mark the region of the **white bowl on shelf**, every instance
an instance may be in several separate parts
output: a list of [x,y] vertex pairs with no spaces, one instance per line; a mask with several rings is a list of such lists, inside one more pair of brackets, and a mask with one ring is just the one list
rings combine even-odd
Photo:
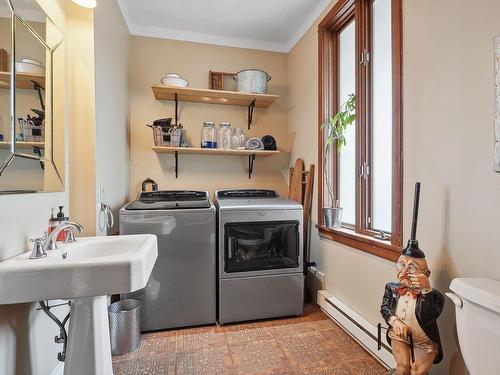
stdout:
[[186,87],[190,84],[189,83],[188,81],[180,77],[180,75],[175,73],[170,73],[161,79],[161,83],[168,86],[181,87]]
[[20,60],[22,61],[18,61],[15,63],[15,67],[16,73],[26,73],[40,75],[45,75],[45,68],[40,61],[32,59],[26,58],[24,58]]

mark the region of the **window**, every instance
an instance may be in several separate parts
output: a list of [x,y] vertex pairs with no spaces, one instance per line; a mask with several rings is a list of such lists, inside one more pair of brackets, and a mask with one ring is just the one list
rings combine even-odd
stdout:
[[[320,127],[319,134],[319,164],[324,173],[319,182],[319,209],[318,228],[322,236],[392,260],[397,260],[402,242],[402,178],[401,69],[402,65],[401,10],[401,0],[340,0],[319,25],[319,124],[323,123],[338,110],[351,94],[356,94],[356,121],[348,127],[345,135],[346,143],[338,153],[332,144],[324,158],[326,131]],[[334,229],[325,226],[322,208],[331,205],[328,180],[335,198],[339,200],[343,209],[342,228]]]

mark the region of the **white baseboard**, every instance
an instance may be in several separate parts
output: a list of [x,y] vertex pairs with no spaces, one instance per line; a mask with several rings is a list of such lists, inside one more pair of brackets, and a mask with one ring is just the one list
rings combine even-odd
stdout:
[[364,347],[380,362],[388,368],[395,368],[396,364],[392,354],[389,349],[390,347],[385,337],[385,332],[382,336],[382,348],[378,351],[377,344],[377,327],[373,325],[325,290],[319,290],[317,294],[317,302],[320,307],[349,334]]
[[51,375],[63,375],[64,371],[64,363],[60,362],[58,362],[58,363],[55,368],[54,368],[50,374]]

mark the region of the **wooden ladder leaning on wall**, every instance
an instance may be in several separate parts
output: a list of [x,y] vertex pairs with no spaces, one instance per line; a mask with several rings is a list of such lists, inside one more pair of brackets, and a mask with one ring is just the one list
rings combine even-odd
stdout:
[[293,168],[290,168],[290,173],[289,178],[290,182],[289,187],[289,198],[303,205],[303,235],[304,273],[306,273],[309,262],[309,240],[311,209],[312,205],[313,191],[315,172],[315,165],[311,164],[308,171],[304,171],[304,161],[301,159],[297,159]]

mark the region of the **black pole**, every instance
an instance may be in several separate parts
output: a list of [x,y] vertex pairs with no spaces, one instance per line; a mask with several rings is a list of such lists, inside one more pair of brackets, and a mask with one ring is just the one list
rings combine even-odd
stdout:
[[175,125],[178,125],[178,93],[176,93],[174,94],[175,100]]
[[415,191],[414,200],[413,215],[411,233],[411,237],[408,241],[407,246],[403,248],[401,254],[405,256],[408,256],[416,258],[425,258],[425,254],[419,247],[417,239],[416,241],[416,236],[418,216],[419,207],[420,191],[420,182],[415,182]]
[[416,240],[416,235],[418,216],[419,205],[420,191],[420,182],[416,182],[415,185],[414,202],[413,211],[413,215],[411,233],[411,240],[414,241]]

